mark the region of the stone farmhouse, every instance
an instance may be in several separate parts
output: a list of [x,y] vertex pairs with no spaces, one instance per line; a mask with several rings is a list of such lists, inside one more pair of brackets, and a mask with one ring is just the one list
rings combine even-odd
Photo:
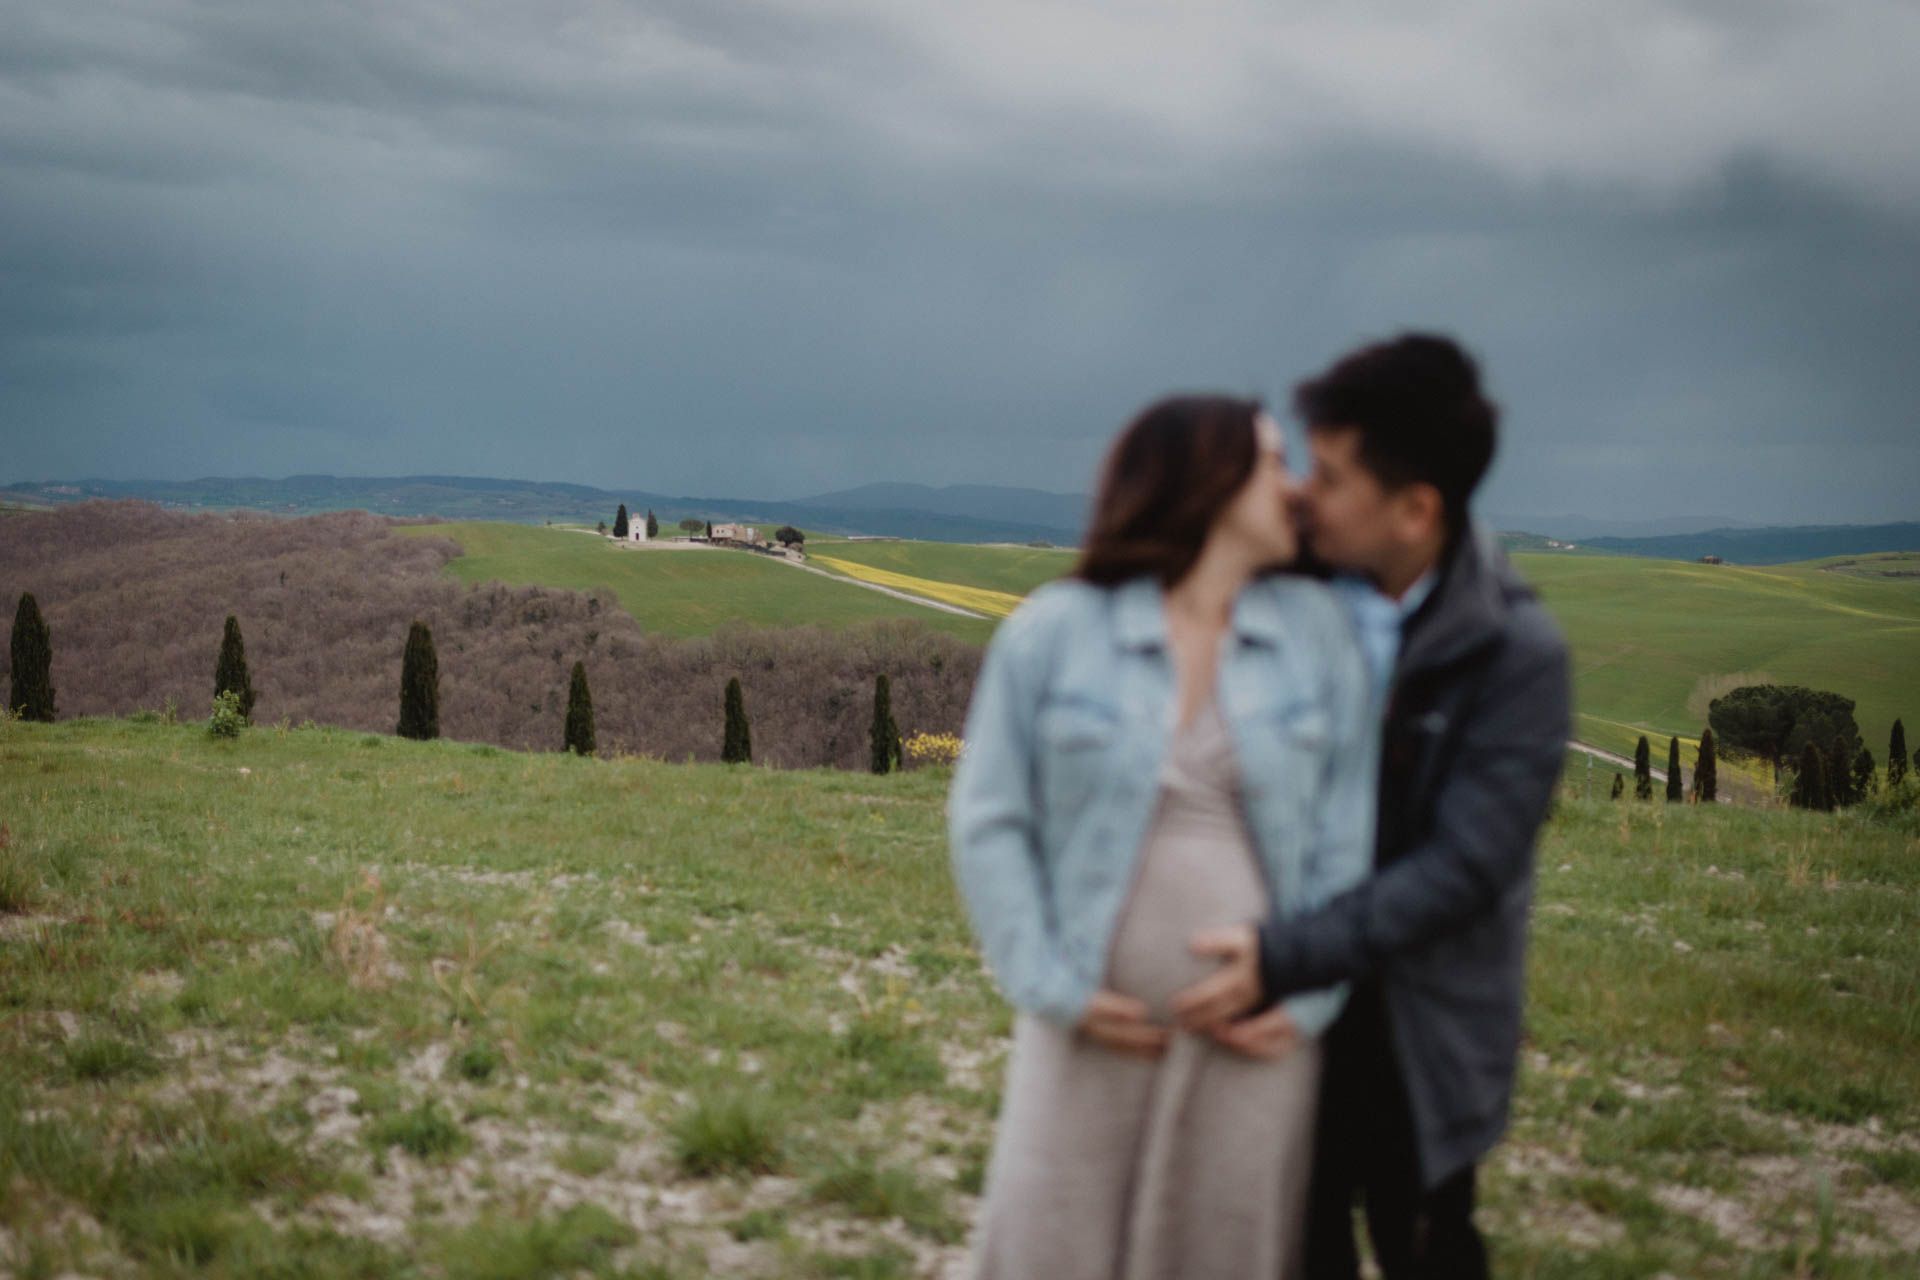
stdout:
[[719,523],[712,526],[712,540],[717,541],[730,541],[742,543],[751,546],[766,546],[766,540],[757,527],[749,525],[729,523]]

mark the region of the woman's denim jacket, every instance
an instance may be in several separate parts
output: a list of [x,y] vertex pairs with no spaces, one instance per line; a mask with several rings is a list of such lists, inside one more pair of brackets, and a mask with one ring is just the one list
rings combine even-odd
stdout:
[[[1103,979],[1110,942],[1157,802],[1159,774],[1175,723],[1176,685],[1160,585],[1144,576],[1110,589],[1070,579],[1040,587],[998,628],[985,657],[966,722],[964,753],[952,783],[947,817],[955,874],[988,963],[1012,1004],[1064,1025],[1076,1022]],[[1311,909],[1358,882],[1372,869],[1379,721],[1353,626],[1326,586],[1308,579],[1273,575],[1244,588],[1223,641],[1215,694],[1236,748],[1246,820],[1270,892],[1284,916]],[[1344,986],[1301,993],[1284,1003],[1304,1034],[1319,1035],[1346,1000]],[[1248,902],[1244,919],[1253,924],[1267,917],[1269,903]]]

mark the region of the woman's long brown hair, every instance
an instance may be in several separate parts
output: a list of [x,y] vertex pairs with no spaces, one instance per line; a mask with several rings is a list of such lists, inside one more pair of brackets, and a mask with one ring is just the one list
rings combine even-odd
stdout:
[[1135,576],[1150,575],[1170,587],[1192,568],[1220,511],[1251,476],[1257,460],[1255,420],[1262,408],[1258,401],[1211,395],[1185,395],[1166,398],[1147,407],[1121,432],[1105,459],[1083,549],[1073,575],[1099,585],[1113,585]]

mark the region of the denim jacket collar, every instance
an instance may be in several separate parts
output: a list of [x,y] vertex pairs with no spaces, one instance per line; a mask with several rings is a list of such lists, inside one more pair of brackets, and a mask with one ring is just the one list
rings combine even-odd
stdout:
[[[1122,647],[1132,649],[1163,649],[1167,643],[1165,592],[1157,580],[1150,576],[1140,576],[1128,580],[1115,589],[1113,609],[1116,636]],[[1277,645],[1284,637],[1285,628],[1280,606],[1270,593],[1243,589],[1235,602],[1231,622],[1232,629],[1241,640]]]

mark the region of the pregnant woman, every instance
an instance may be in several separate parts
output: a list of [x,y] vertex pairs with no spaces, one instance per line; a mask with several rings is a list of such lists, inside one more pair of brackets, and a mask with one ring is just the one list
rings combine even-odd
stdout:
[[950,798],[949,825],[956,875],[989,966],[1017,1013],[1004,1099],[973,1247],[974,1274],[999,1280],[1281,1276],[1295,1273],[1311,1152],[1321,1033],[1345,999],[1340,989],[1303,993],[1262,1014],[1228,1045],[1175,1030],[1169,1000],[1213,969],[1187,942],[1199,930],[1307,910],[1359,880],[1371,866],[1377,736],[1360,654],[1346,616],[1320,583],[1278,572],[1297,554],[1280,430],[1256,403],[1222,397],[1180,397],[1151,406],[1121,433],[1105,463],[1084,552],[1071,578],[1039,589],[997,631],[982,665]]

